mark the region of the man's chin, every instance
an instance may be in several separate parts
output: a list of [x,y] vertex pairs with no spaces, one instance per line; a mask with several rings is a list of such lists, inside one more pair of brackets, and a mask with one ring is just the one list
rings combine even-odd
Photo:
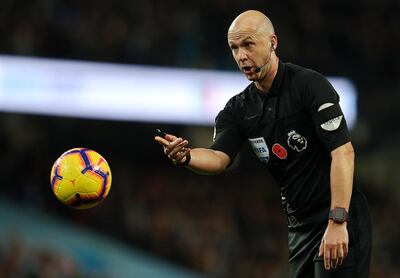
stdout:
[[245,73],[246,78],[251,81],[256,81],[257,79],[257,74],[253,73]]
[[256,74],[252,74],[250,75],[246,75],[246,78],[250,81],[258,81],[259,79]]

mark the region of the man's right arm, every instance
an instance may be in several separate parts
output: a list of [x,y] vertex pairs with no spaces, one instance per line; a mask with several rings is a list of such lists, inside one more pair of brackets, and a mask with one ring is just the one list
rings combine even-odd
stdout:
[[180,164],[185,162],[187,158],[187,154],[190,153],[191,158],[189,164],[185,166],[196,173],[208,175],[218,174],[224,171],[229,164],[231,160],[229,156],[223,152],[211,149],[203,148],[199,148],[191,149],[187,147],[188,141],[169,134],[164,138],[157,136],[156,135],[155,140],[163,146],[165,155],[173,162]]
[[[187,168],[197,173],[209,175],[218,174],[222,172],[231,164],[233,159],[240,150],[245,138],[239,126],[241,111],[237,112],[236,106],[243,106],[241,99],[237,105],[237,95],[229,100],[224,109],[219,112],[215,120],[215,126],[213,144],[208,148],[200,148],[190,149],[188,146],[188,141],[170,134],[163,136],[156,136],[155,140],[163,146],[164,152],[173,163],[177,165],[183,165]],[[190,159],[188,164],[187,162],[188,157]]]
[[224,171],[229,165],[231,160],[229,156],[223,152],[211,149],[201,148],[196,148],[191,150],[190,155],[191,153],[191,159],[189,163],[186,167],[191,170],[197,173],[209,175],[218,174]]

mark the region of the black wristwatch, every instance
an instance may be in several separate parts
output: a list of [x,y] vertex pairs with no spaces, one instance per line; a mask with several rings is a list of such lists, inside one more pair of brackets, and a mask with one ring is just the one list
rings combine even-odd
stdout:
[[337,207],[333,208],[335,209],[330,210],[329,215],[329,219],[333,220],[335,223],[340,224],[341,224],[348,221],[348,213],[345,208]]

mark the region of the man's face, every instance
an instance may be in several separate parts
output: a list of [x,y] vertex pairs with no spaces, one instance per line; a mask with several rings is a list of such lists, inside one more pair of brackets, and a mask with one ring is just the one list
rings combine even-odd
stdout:
[[260,34],[253,30],[244,31],[230,32],[228,34],[228,43],[231,50],[234,58],[239,67],[249,80],[254,81],[258,80],[260,78],[261,72],[257,72],[255,71],[257,67],[262,67],[267,61],[267,56],[268,46],[265,40]]

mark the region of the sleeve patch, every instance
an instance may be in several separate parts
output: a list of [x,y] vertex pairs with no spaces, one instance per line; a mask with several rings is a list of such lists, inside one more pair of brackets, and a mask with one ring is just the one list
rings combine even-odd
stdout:
[[333,131],[338,129],[343,119],[343,113],[339,105],[340,104],[326,103],[325,103],[318,108],[318,112],[314,115],[316,122],[320,125],[323,130],[329,131]]

